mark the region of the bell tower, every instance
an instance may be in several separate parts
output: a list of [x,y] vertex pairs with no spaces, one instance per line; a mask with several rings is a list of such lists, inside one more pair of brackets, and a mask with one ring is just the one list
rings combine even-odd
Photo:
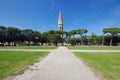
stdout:
[[63,21],[62,16],[62,12],[60,10],[58,21],[58,30],[64,31],[63,30]]

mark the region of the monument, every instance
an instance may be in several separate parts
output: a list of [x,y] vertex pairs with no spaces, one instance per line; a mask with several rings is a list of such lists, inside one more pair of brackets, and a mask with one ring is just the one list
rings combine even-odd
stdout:
[[58,21],[58,30],[63,31],[63,23],[62,12],[60,10]]

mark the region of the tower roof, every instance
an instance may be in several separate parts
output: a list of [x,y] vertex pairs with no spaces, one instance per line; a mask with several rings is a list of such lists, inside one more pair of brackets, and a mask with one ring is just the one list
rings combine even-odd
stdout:
[[63,24],[62,13],[62,11],[60,11],[58,20],[58,24]]

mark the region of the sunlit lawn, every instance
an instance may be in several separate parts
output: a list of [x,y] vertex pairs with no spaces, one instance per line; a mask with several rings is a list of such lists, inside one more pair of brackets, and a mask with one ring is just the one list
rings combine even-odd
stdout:
[[120,50],[120,46],[68,46],[69,49],[82,50]]
[[56,49],[58,47],[54,46],[0,46],[0,49]]
[[30,65],[39,60],[37,59],[41,57],[42,57],[48,54],[47,52],[24,52],[16,51],[18,52],[13,51],[15,52],[9,51],[0,51],[0,80],[5,77],[10,76],[12,76],[18,74],[23,73],[26,68],[28,68],[28,65]]
[[120,80],[120,53],[113,53],[115,52],[111,53],[91,53],[85,52],[87,53],[77,52],[79,53],[75,53],[75,55],[83,60],[86,64],[92,68],[92,70],[96,72],[99,76],[104,76],[102,77],[106,78],[106,80]]

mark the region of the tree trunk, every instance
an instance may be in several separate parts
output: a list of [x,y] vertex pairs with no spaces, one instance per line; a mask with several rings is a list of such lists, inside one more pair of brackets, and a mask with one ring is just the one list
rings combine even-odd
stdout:
[[70,42],[71,44],[72,37],[71,39],[71,35],[69,36]]
[[82,33],[81,35],[80,33],[81,41],[81,45],[83,45]]
[[22,41],[22,45],[23,47],[23,43]]
[[102,45],[103,47],[104,45],[104,38],[105,38],[103,33]]
[[58,42],[56,40],[55,42],[55,46],[58,46]]
[[10,42],[8,42],[8,46],[10,46]]
[[28,46],[30,46],[30,41],[28,41]]
[[62,46],[64,46],[63,41],[63,37],[62,40]]
[[73,37],[75,41],[75,45],[77,45],[77,42],[74,35],[73,36]]
[[14,41],[14,46],[16,46],[16,41]]
[[110,46],[112,46],[113,38],[113,34],[111,35]]

